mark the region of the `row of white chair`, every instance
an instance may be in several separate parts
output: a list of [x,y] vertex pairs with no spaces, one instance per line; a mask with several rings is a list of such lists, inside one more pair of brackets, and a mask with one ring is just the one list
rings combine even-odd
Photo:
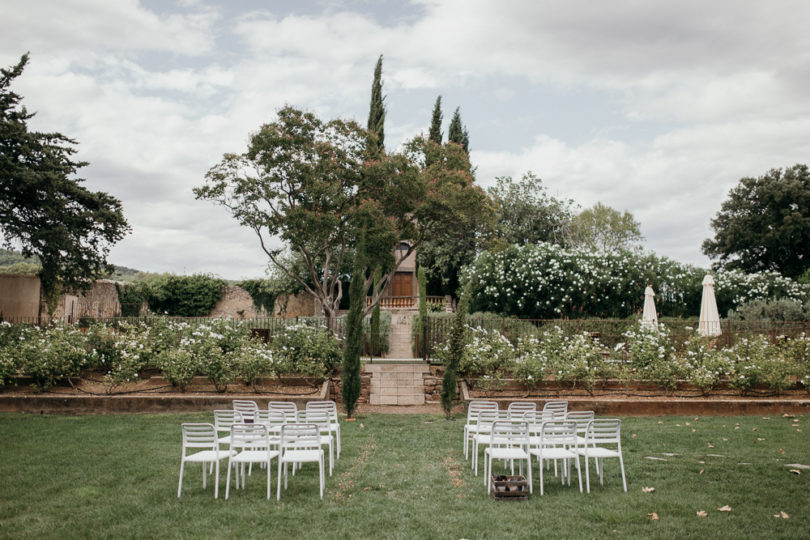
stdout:
[[[288,481],[287,465],[293,463],[293,472],[304,462],[319,462],[320,497],[323,498],[324,480],[324,454],[322,446],[329,446],[329,474],[332,475],[334,464],[333,440],[337,438],[339,451],[340,432],[335,402],[311,402],[305,410],[299,411],[293,402],[270,402],[269,410],[260,410],[253,401],[235,400],[233,410],[214,410],[214,423],[187,423],[182,425],[183,443],[178,491],[178,497],[181,496],[185,462],[200,462],[203,467],[203,488],[205,488],[207,474],[215,473],[214,497],[218,497],[220,461],[228,457],[228,474],[226,484],[226,500],[230,490],[231,469],[236,468],[236,488],[240,486],[240,474],[243,489],[245,480],[245,464],[249,475],[254,462],[267,468],[267,496],[269,500],[271,480],[270,464],[273,459],[278,460],[278,477],[277,498],[280,498],[282,475],[285,489]],[[188,449],[201,449],[189,454]]]
[[468,446],[468,437],[472,440],[474,451],[473,467],[477,476],[479,445],[489,445],[484,454],[484,482],[488,489],[492,471],[492,459],[500,459],[510,463],[514,474],[514,462],[518,461],[522,474],[522,462],[526,461],[530,493],[532,489],[531,457],[537,457],[541,486],[540,491],[543,495],[543,461],[548,466],[553,460],[556,474],[558,460],[563,462],[561,481],[570,483],[570,469],[572,461],[576,463],[580,492],[583,492],[579,456],[585,457],[586,487],[590,493],[589,459],[593,458],[600,478],[600,485],[604,483],[603,462],[604,458],[619,458],[624,492],[628,491],[621,447],[621,420],[613,418],[595,419],[593,411],[571,411],[561,412],[564,402],[553,402],[550,408],[559,410],[551,413],[548,408],[538,412],[534,403],[526,402],[514,402],[506,412],[499,411],[494,401],[495,407],[478,402],[472,415],[468,412],[468,423],[465,427],[465,453]]

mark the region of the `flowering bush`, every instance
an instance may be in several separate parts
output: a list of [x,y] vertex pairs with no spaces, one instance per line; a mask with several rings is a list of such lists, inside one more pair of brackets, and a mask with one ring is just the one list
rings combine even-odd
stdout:
[[17,352],[21,370],[33,379],[33,385],[41,391],[46,390],[61,380],[78,376],[81,370],[87,364],[87,353],[83,336],[78,330],[72,327],[58,325],[41,329],[36,327],[32,327],[22,335]]
[[295,325],[287,327],[271,339],[270,346],[272,350],[277,374],[299,374],[314,377],[324,378],[329,374],[339,365],[341,358],[341,345],[337,338],[324,327],[315,327],[304,325]]
[[175,349],[167,349],[159,353],[156,360],[163,375],[174,386],[179,387],[181,391],[185,391],[186,387],[193,377],[199,371],[199,366],[194,357],[189,351],[181,348]]
[[724,378],[732,372],[733,366],[729,363],[727,354],[711,346],[709,339],[695,334],[685,343],[682,354],[682,362],[686,377],[689,382],[701,389],[705,395]]
[[757,385],[765,385],[778,392],[791,386],[790,377],[794,372],[794,365],[791,359],[785,357],[783,348],[773,345],[766,336],[755,336],[753,337],[740,339],[728,353],[734,365],[730,381],[731,386],[739,389],[744,393]]
[[[463,282],[469,285],[473,300],[472,311],[488,311],[525,318],[594,317],[626,317],[642,310],[645,286],[650,283],[657,292],[656,304],[658,311],[668,316],[687,316],[699,313],[704,270],[650,254],[593,252],[582,249],[566,249],[556,245],[541,243],[536,245],[512,246],[499,252],[485,251],[464,271]],[[716,273],[716,290],[719,311],[724,313],[740,304],[756,298],[784,297],[804,302],[810,295],[810,286],[800,284],[771,271],[748,274],[736,271]]]
[[262,342],[255,339],[243,344],[241,349],[236,350],[226,353],[227,360],[232,367],[237,377],[241,377],[244,383],[251,386],[255,391],[257,381],[261,378],[276,375],[273,351]]
[[571,382],[572,386],[580,383],[591,393],[597,380],[606,379],[614,374],[610,364],[604,361],[606,351],[596,338],[587,333],[580,333],[564,341],[556,361],[555,372],[558,379],[565,382]]
[[674,389],[678,379],[684,371],[681,364],[677,361],[669,330],[663,324],[653,325],[638,323],[634,328],[622,334],[626,342],[626,349],[629,356],[629,365],[640,378],[656,382],[668,389]]
[[530,335],[526,337],[520,336],[515,347],[516,352],[513,369],[513,373],[516,379],[528,388],[533,389],[546,378],[552,368],[552,361],[551,356],[555,351],[547,349],[548,341],[539,339],[538,336]]
[[494,377],[502,371],[511,368],[515,353],[514,349],[510,342],[498,331],[479,328],[468,328],[468,343],[459,365],[459,373],[466,376],[475,377]]

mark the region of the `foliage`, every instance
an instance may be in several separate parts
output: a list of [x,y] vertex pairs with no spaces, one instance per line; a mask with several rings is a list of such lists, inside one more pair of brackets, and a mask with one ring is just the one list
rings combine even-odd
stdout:
[[345,326],[345,339],[341,374],[342,394],[343,403],[348,417],[353,417],[361,391],[361,360],[363,340],[363,321],[365,298],[365,277],[363,269],[365,263],[363,259],[366,247],[365,242],[365,231],[362,232],[357,256],[356,254],[354,269],[350,286],[350,307]]
[[273,336],[269,344],[273,352],[276,373],[280,375],[285,374],[298,374],[313,377],[324,378],[329,374],[339,365],[342,355],[340,343],[334,335],[325,328],[300,324],[295,324],[287,327],[281,332]]
[[443,410],[447,419],[451,419],[452,406],[457,394],[457,375],[465,353],[466,319],[468,308],[469,298],[465,290],[460,299],[453,321],[445,365],[445,371],[443,375],[440,396]]
[[635,327],[625,333],[626,347],[629,357],[629,365],[640,378],[656,382],[665,388],[671,390],[675,389],[677,381],[684,372],[675,355],[675,351],[670,338],[669,330],[663,325],[651,325],[640,323]]
[[55,308],[55,299],[62,288],[84,290],[90,282],[110,269],[106,259],[111,247],[122,238],[130,229],[123,215],[121,201],[103,192],[92,192],[82,186],[83,179],[71,178],[87,163],[74,161],[76,141],[61,134],[29,131],[27,122],[34,116],[21,105],[22,97],[10,90],[11,82],[22,74],[29,57],[25,53],[16,66],[0,70],[0,226],[6,247],[20,245],[24,257],[38,257],[41,264],[40,279],[49,309]]
[[154,312],[173,316],[194,317],[203,317],[208,315],[221,297],[223,287],[227,284],[224,280],[205,274],[197,274],[190,276],[181,276],[165,274],[151,278],[145,283],[147,298],[150,310]]
[[557,357],[552,356],[552,369],[557,379],[562,382],[569,382],[574,386],[579,383],[591,393],[598,380],[608,378],[615,374],[611,364],[606,362],[604,358],[606,351],[599,341],[588,333],[579,333],[570,338],[563,338],[562,330],[556,327],[552,331],[556,333],[555,341],[563,345],[557,349]]
[[382,83],[381,79],[383,55],[380,55],[375,67],[371,93],[370,107],[367,128],[368,132],[376,136],[369,139],[372,154],[377,154],[384,151],[384,144],[385,140],[384,129],[384,124],[386,113],[384,105],[384,98],[382,94]]
[[[641,312],[646,284],[651,284],[658,294],[656,305],[658,312],[667,316],[686,316],[699,314],[704,270],[650,254],[593,252],[582,249],[567,249],[546,243],[534,245],[513,246],[501,251],[484,251],[466,271],[463,279],[472,289],[474,301],[472,309],[499,313],[508,316],[541,319],[564,317],[576,318],[597,317],[624,318]],[[737,271],[717,272],[715,288],[719,311],[724,312],[753,298],[783,297],[806,301],[810,287],[770,272],[747,274]]]
[[764,385],[778,392],[787,388],[791,385],[790,376],[794,373],[793,359],[784,357],[784,349],[772,345],[766,336],[754,336],[740,339],[728,353],[733,365],[733,370],[730,381],[730,386],[740,389],[744,393],[749,391],[757,385]]
[[732,371],[732,367],[725,352],[711,345],[711,339],[695,334],[685,344],[681,356],[686,377],[689,382],[699,388],[706,395],[723,379],[728,377]]
[[276,376],[274,355],[273,351],[262,342],[258,340],[251,340],[244,343],[241,348],[229,352],[225,354],[227,361],[232,367],[234,371],[234,375],[241,378],[245,384],[251,386],[255,392],[257,382],[263,377]]
[[443,116],[441,105],[441,95],[438,95],[433,110],[430,124],[428,140],[440,145],[441,145],[443,136],[441,127]]
[[703,250],[710,258],[717,259],[716,268],[737,269],[749,272],[770,270],[795,279],[810,268],[810,172],[806,165],[798,164],[785,169],[773,169],[758,178],[744,177],[730,192],[717,215],[711,222],[716,237],[704,241]]
[[462,124],[460,114],[460,108],[456,107],[448,129],[448,142],[451,142],[460,145],[467,154],[469,154],[469,134],[467,128]]
[[803,303],[799,300],[786,298],[770,299],[766,299],[758,298],[737,306],[735,310],[730,310],[728,314],[729,319],[736,320],[763,321],[807,321],[810,317],[810,301]]
[[156,360],[163,376],[174,386],[179,387],[181,391],[185,391],[186,387],[196,373],[199,371],[200,367],[191,352],[183,348],[167,349],[159,353]]
[[640,225],[628,211],[621,212],[598,201],[592,208],[586,209],[573,218],[572,237],[571,244],[590,250],[613,251],[637,250],[641,249],[641,243],[644,238],[640,231]]
[[131,282],[123,284],[116,283],[116,289],[119,302],[121,306],[121,315],[124,317],[136,317],[140,315],[142,306],[147,300],[147,294],[142,283]]
[[520,181],[515,181],[510,177],[496,177],[496,185],[487,189],[495,209],[496,216],[493,242],[501,248],[511,244],[526,245],[547,242],[564,245],[571,235],[574,201],[570,200],[561,200],[549,195],[541,179],[528,171]]
[[32,327],[22,336],[16,352],[21,371],[33,379],[33,385],[40,391],[46,390],[61,381],[78,375],[87,362],[87,352],[81,332],[72,327],[57,325],[44,328]]
[[40,265],[28,262],[17,262],[6,266],[0,266],[0,274],[34,275],[37,275],[42,270]]
[[[384,348],[387,352],[387,345],[383,346],[383,335],[381,332],[381,322],[380,320],[381,314],[379,302],[372,311],[369,333],[370,333],[369,340],[370,343],[369,352],[371,356],[377,356],[381,355]],[[375,268],[374,276],[375,284],[382,278],[380,267]],[[386,344],[388,334],[386,331],[385,338]],[[389,313],[389,329],[390,327],[390,311]]]

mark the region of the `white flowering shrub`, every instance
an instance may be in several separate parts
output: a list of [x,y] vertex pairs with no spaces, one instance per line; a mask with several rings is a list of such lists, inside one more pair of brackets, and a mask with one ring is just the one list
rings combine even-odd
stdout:
[[711,346],[711,339],[695,334],[685,343],[681,353],[681,358],[685,376],[687,381],[696,386],[706,395],[722,380],[730,376],[733,371],[733,365],[729,362],[728,355],[723,351]]
[[44,328],[32,327],[26,332],[20,336],[19,348],[17,352],[21,371],[33,379],[33,385],[42,392],[62,380],[77,376],[86,365],[88,355],[83,334],[74,327],[59,325]]
[[468,342],[459,365],[459,374],[471,377],[498,377],[503,371],[511,369],[515,354],[514,346],[497,330],[488,330],[481,328],[468,328]]
[[[567,249],[553,244],[541,243],[536,245],[512,246],[499,252],[485,251],[464,271],[463,282],[470,286],[473,311],[486,311],[524,318],[546,319],[564,316],[573,318],[594,317],[627,317],[642,310],[645,286],[650,283],[657,293],[656,306],[660,314],[679,317],[699,314],[704,270],[650,254],[593,252],[582,249]],[[803,285],[773,272],[743,273],[736,270],[716,273],[715,286],[719,311],[723,314],[740,304],[755,298],[780,297],[805,301],[810,295],[810,285]]]
[[259,340],[250,340],[239,349],[226,353],[226,357],[233,369],[236,376],[241,378],[245,384],[250,386],[256,391],[256,384],[260,378],[273,376],[277,374],[274,361],[273,352],[268,346]]
[[549,375],[552,369],[553,362],[552,355],[557,352],[549,346],[549,342],[534,335],[524,336],[519,337],[516,344],[513,371],[514,377],[529,389],[533,389]]
[[189,351],[182,348],[175,348],[162,350],[156,357],[157,364],[163,375],[173,386],[177,386],[181,391],[185,391],[186,387],[191,381],[193,376],[201,369],[195,358]]
[[792,339],[783,341],[782,343],[783,353],[785,357],[791,359],[794,365],[797,377],[807,391],[810,393],[810,336],[803,332]]
[[663,324],[653,325],[638,323],[634,328],[624,333],[625,347],[629,357],[629,365],[637,377],[643,380],[655,382],[670,390],[674,389],[678,380],[682,375],[684,371],[683,367],[676,356],[669,330]]
[[342,351],[340,341],[323,326],[316,327],[305,325],[291,325],[275,334],[270,341],[270,347],[273,352],[275,370],[280,374],[295,374],[323,378],[332,372],[340,364]]
[[778,392],[791,386],[791,377],[795,372],[795,365],[792,359],[784,354],[785,350],[781,347],[772,343],[768,337],[759,335],[748,338],[740,338],[731,350],[727,351],[734,366],[730,379],[730,386],[740,389],[744,393],[759,385],[763,385]]

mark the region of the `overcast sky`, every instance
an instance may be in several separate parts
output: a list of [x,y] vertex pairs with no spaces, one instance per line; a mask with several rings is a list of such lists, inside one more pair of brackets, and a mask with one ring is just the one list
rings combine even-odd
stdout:
[[32,129],[61,132],[80,141],[78,158],[91,163],[81,172],[89,189],[105,191],[121,199],[133,232],[111,250],[112,263],[150,271],[182,273],[209,272],[230,279],[262,276],[267,262],[253,233],[239,227],[223,208],[193,198],[192,190],[225,152],[243,153],[249,136],[286,104],[313,111],[322,118],[350,118],[366,124],[374,64],[384,54],[383,78],[387,109],[386,144],[389,150],[427,129],[436,95],[442,95],[446,127],[457,106],[470,133],[471,156],[479,186],[490,186],[495,177],[535,172],[554,196],[573,199],[585,209],[599,201],[634,214],[646,239],[645,248],[676,260],[707,266],[699,245],[712,233],[708,223],[739,178],[810,161],[810,2],[770,0],[589,1],[511,0],[326,1],[178,0],[3,0],[0,21],[0,64],[9,67],[30,50],[30,65],[13,86],[35,116]]

